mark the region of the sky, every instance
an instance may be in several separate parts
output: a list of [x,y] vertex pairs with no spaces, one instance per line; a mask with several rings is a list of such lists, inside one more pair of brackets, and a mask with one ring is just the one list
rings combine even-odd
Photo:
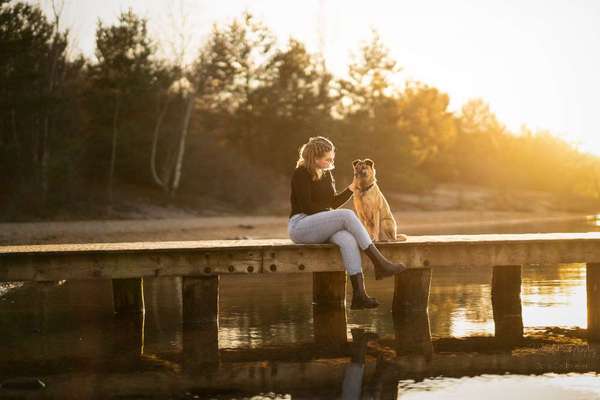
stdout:
[[[399,85],[408,80],[417,80],[436,87],[450,96],[449,110],[457,112],[468,99],[480,98],[487,102],[494,113],[512,132],[518,132],[523,125],[533,130],[547,130],[583,151],[600,156],[600,119],[596,115],[599,103],[596,97],[600,92],[600,1],[592,0],[371,0],[367,1],[347,0],[211,0],[63,0],[62,26],[70,29],[74,42],[73,50],[93,57],[96,22],[99,18],[105,25],[115,22],[119,13],[131,7],[136,13],[147,18],[151,35],[162,43],[166,57],[174,54],[168,44],[182,32],[187,39],[189,58],[202,43],[209,31],[212,23],[227,23],[247,9],[273,29],[282,45],[290,35],[301,40],[310,51],[323,51],[328,67],[338,76],[344,75],[352,53],[356,53],[362,42],[369,39],[372,27],[379,32],[382,40],[402,69],[398,77]],[[48,11],[52,0],[36,0]]]

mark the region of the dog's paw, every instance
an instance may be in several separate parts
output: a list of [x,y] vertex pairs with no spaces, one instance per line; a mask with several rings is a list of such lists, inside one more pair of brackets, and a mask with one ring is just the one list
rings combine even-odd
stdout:
[[405,241],[409,238],[406,235],[402,234],[397,234],[396,237],[396,241]]

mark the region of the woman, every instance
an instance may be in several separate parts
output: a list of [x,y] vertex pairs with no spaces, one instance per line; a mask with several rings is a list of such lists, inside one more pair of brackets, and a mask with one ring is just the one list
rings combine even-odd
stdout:
[[352,196],[355,188],[353,183],[340,193],[336,192],[332,171],[334,167],[335,148],[330,140],[322,136],[310,137],[308,142],[302,145],[291,182],[291,210],[288,226],[288,233],[293,243],[320,243],[329,242],[337,244],[340,248],[344,266],[349,274],[353,289],[351,309],[375,308],[380,304],[376,299],[368,296],[365,289],[361,261],[360,249],[364,251],[382,276],[390,276],[406,269],[406,265],[393,263],[386,259],[375,246],[366,230],[352,209],[337,209]]

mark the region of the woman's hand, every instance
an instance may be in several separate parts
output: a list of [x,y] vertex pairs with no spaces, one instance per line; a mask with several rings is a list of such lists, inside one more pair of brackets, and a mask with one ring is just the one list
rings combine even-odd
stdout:
[[347,187],[353,192],[355,191],[355,183],[353,182]]

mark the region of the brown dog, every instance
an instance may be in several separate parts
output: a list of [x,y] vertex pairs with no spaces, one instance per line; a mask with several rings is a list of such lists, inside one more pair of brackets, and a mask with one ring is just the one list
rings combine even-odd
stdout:
[[355,189],[353,197],[353,202],[356,213],[369,233],[370,236],[373,241],[403,241],[408,238],[402,234],[397,234],[397,225],[387,201],[383,195],[377,184],[376,173],[373,160],[367,158],[363,160],[357,159],[352,162],[354,173],[353,181],[355,185]]

